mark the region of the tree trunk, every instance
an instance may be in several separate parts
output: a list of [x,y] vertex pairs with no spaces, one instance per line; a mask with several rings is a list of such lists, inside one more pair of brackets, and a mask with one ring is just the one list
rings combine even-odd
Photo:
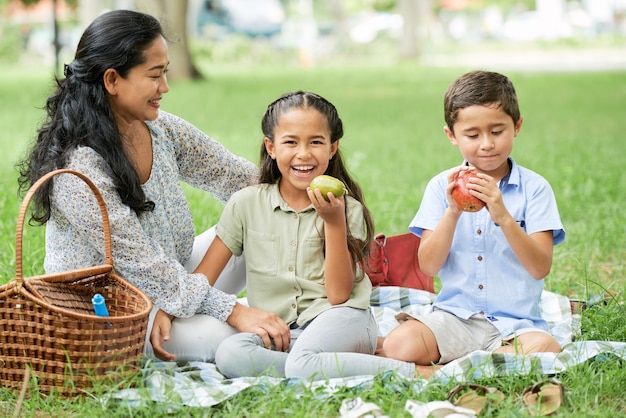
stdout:
[[328,0],[333,13],[337,22],[338,32],[342,38],[348,36],[350,31],[349,25],[348,16],[342,4],[342,0]]
[[188,0],[178,0],[174,1],[164,0],[135,0],[137,10],[153,15],[162,22],[167,37],[169,41],[169,54],[170,62],[168,78],[172,80],[183,79],[202,79],[203,75],[198,70],[193,63],[188,43],[187,28],[187,22]]
[[433,9],[432,0],[398,0],[399,11],[403,18],[403,28],[402,37],[400,43],[400,56],[404,58],[420,58],[422,51],[422,47],[428,36],[429,27],[432,21]]
[[112,9],[114,5],[111,0],[80,0],[77,4],[78,18],[80,26],[84,29],[101,13],[105,10]]

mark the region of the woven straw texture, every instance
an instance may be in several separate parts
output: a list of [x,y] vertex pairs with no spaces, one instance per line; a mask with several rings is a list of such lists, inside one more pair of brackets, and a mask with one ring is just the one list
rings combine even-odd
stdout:
[[[0,381],[3,387],[18,389],[22,386],[28,367],[40,391],[71,396],[87,392],[96,385],[116,383],[139,370],[146,336],[151,303],[144,294],[117,274],[113,267],[109,219],[104,201],[96,186],[84,175],[75,171],[63,169],[54,171],[43,177],[32,186],[25,197],[18,216],[16,236],[16,276],[0,288]],[[64,272],[24,278],[22,268],[22,241],[24,221],[29,203],[37,189],[57,174],[72,174],[82,179],[92,190],[100,208],[103,222],[105,261],[103,265]],[[103,294],[110,317],[96,317],[91,299],[97,293]]]

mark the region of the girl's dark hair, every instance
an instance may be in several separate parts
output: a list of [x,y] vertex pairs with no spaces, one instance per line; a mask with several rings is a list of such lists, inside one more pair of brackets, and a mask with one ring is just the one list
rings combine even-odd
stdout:
[[[264,136],[273,142],[275,129],[279,123],[281,115],[290,110],[296,108],[306,109],[311,108],[316,110],[326,117],[332,144],[343,137],[343,124],[334,105],[322,97],[314,93],[301,91],[284,94],[268,106],[263,116],[261,125]],[[325,174],[332,176],[342,181],[348,190],[348,194],[354,198],[362,204],[367,238],[363,241],[357,239],[352,236],[348,227],[348,247],[354,261],[358,263],[366,261],[374,235],[374,224],[372,216],[365,203],[364,196],[360,186],[350,175],[344,164],[339,147],[330,162]],[[271,158],[263,143],[260,150],[260,165],[261,169],[260,182],[274,184],[282,177],[276,161]]]
[[[146,200],[136,170],[123,150],[122,139],[109,104],[103,80],[106,69],[115,69],[121,77],[126,77],[132,68],[146,61],[144,52],[152,42],[160,36],[165,38],[161,24],[153,16],[129,10],[115,10],[100,15],[85,30],[79,42],[74,61],[65,66],[64,79],[55,78],[56,90],[46,101],[45,108],[47,115],[37,134],[37,138],[28,156],[18,164],[20,193],[24,193],[38,179],[49,172],[66,166],[70,153],[79,146],[88,146],[100,154],[110,167],[113,180],[122,201],[137,213],[153,210],[154,203]],[[35,195],[32,221],[43,224],[50,218],[50,204],[51,182],[47,182]]]

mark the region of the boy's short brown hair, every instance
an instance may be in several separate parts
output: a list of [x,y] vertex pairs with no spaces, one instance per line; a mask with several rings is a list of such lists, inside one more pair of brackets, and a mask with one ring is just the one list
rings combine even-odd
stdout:
[[473,71],[465,74],[455,80],[448,88],[444,96],[444,118],[448,127],[452,132],[459,110],[474,105],[495,105],[499,107],[513,119],[515,125],[520,118],[520,112],[516,92],[512,82],[505,76],[497,72],[479,71]]

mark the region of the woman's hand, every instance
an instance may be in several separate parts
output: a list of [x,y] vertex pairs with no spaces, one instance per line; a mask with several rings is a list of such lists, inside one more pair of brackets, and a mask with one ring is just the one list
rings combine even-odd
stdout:
[[260,336],[264,342],[264,346],[268,349],[272,349],[272,340],[276,351],[288,351],[290,344],[290,328],[278,315],[236,303],[234,308],[227,321],[230,325],[243,332],[251,332]]
[[155,356],[164,361],[173,361],[177,358],[175,355],[168,352],[163,348],[163,342],[169,341],[172,322],[174,317],[164,312],[163,310],[159,309],[156,314],[153,323],[153,325],[150,337],[150,341],[152,345]]

